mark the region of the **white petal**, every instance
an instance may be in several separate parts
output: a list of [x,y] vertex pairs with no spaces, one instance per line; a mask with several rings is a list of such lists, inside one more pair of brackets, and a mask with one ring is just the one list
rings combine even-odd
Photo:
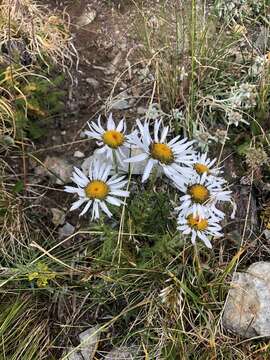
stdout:
[[89,200],[86,205],[82,211],[79,215],[80,216],[84,215],[88,210],[90,207],[92,203],[92,200]]
[[107,216],[110,217],[112,216],[112,214],[109,210],[105,203],[103,202],[105,201],[100,201],[100,202],[99,204],[104,213],[106,213]]
[[105,182],[107,179],[111,170],[111,165],[110,165],[106,167],[101,177],[100,178],[101,180]]
[[158,135],[160,124],[161,124],[161,120],[157,121],[159,120],[156,120],[154,126],[154,141],[157,143],[159,143]]
[[127,177],[125,176],[118,177],[118,175],[113,175],[107,182],[108,186],[109,185],[115,184],[121,181]]
[[93,122],[91,122],[90,126],[89,124],[90,129],[95,131],[95,132],[99,134],[100,138],[102,138],[102,135],[105,131],[101,126],[96,124]]
[[78,177],[79,176],[84,180],[88,182],[89,180],[85,174],[79,169],[76,167],[74,167],[75,173],[77,173]]
[[142,178],[142,182],[145,182],[148,178],[150,175],[152,169],[155,163],[156,162],[151,159],[150,158],[146,165],[144,170]]
[[111,151],[111,149],[106,145],[104,145],[104,146],[98,149],[96,149],[96,153],[99,154],[106,153],[104,152]]
[[112,113],[110,113],[107,124],[107,129],[110,130],[115,130],[115,123],[112,116]]
[[180,135],[177,136],[168,142],[168,146],[170,146],[176,143],[180,137]]
[[87,198],[83,198],[81,199],[80,199],[74,202],[71,207],[70,210],[71,211],[72,211],[79,208],[86,200],[87,202]]
[[64,189],[65,192],[72,193],[77,193],[78,192],[78,188],[73,187],[69,186],[65,186]]
[[81,187],[85,188],[84,187],[89,183],[89,181],[86,177],[86,179],[83,179],[80,177],[74,172],[73,175],[74,176],[70,179],[73,181]]
[[212,246],[209,240],[202,232],[198,231],[197,234],[199,238],[203,241],[208,248],[212,248]]
[[169,127],[167,126],[165,127],[164,128],[161,135],[160,140],[161,143],[164,143],[166,139],[168,133]]
[[184,230],[183,233],[185,235],[186,235],[190,234],[191,230],[192,229],[188,228]]
[[85,135],[92,139],[101,140],[102,140],[102,136],[98,133],[94,131],[90,131],[86,130],[84,133]]
[[102,176],[106,167],[106,163],[105,163],[101,164],[101,165],[98,171],[98,172],[97,176],[100,180]]
[[111,190],[121,189],[122,188],[126,185],[128,181],[121,181],[123,182],[119,182],[115,184],[112,184],[110,187]]
[[197,235],[195,231],[193,230],[192,229],[192,234],[191,241],[193,245],[195,245],[196,235]]
[[124,160],[124,162],[137,162],[145,160],[147,157],[148,159],[148,155],[147,153],[143,153],[141,154],[140,154],[130,158]]
[[107,196],[106,199],[107,202],[111,204],[116,206],[120,206],[123,202],[120,200],[111,196]]
[[94,201],[93,206],[92,220],[94,217],[94,219],[98,219],[99,217],[99,205],[97,201]]
[[129,191],[121,190],[113,190],[108,194],[118,196],[128,197],[129,195]]
[[124,119],[122,119],[119,123],[116,129],[118,132],[122,132],[122,131],[124,127]]

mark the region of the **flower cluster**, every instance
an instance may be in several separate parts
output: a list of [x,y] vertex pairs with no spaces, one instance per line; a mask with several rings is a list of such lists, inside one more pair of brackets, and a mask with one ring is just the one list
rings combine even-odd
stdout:
[[[220,222],[226,215],[216,206],[221,202],[231,202],[231,191],[225,190],[226,182],[220,175],[222,170],[215,166],[216,159],[210,160],[206,154],[197,153],[192,146],[194,142],[179,136],[169,139],[169,126],[163,126],[161,120],[156,119],[152,130],[149,121],[136,121],[137,128],[131,134],[126,134],[126,124],[124,118],[116,125],[111,114],[108,119],[106,129],[102,127],[100,117],[96,122],[92,121],[89,125],[90,131],[85,131],[88,137],[96,140],[99,148],[97,153],[105,155],[106,161],[94,160],[89,167],[88,174],[84,174],[80,169],[74,168],[72,180],[77,186],[66,186],[64,191],[75,194],[80,198],[72,204],[71,211],[85,205],[80,215],[84,215],[88,210],[92,209],[92,219],[99,219],[101,211],[109,217],[113,216],[109,208],[112,205],[119,206],[125,202],[118,197],[127,198],[130,191],[124,190],[128,182],[123,176],[113,173],[118,167],[112,165],[115,163],[128,165],[138,162],[145,164],[142,173],[142,183],[156,174],[164,174],[175,188],[182,193],[179,205],[176,209],[178,213],[178,229],[184,234],[191,234],[191,242],[195,242],[196,237],[200,238],[207,247],[211,247],[209,236],[222,236]],[[132,152],[137,154],[132,157]]]

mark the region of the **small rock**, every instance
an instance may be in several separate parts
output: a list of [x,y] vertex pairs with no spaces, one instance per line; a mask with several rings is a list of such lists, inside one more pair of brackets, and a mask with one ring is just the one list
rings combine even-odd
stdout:
[[100,337],[99,326],[95,326],[88,329],[79,334],[80,343],[81,343],[80,347],[82,355],[84,359],[85,360],[89,360],[93,359],[97,349],[98,344]]
[[269,229],[265,229],[263,232],[264,235],[267,240],[270,240],[270,230]]
[[[84,359],[79,351],[75,350],[75,348],[69,348],[64,354],[64,356],[67,356],[68,355],[67,360],[84,360]],[[70,353],[71,351],[71,353],[69,356],[68,354]]]
[[145,115],[147,111],[147,109],[141,106],[137,108],[137,113],[140,115]]
[[232,282],[232,286],[229,292],[223,315],[223,323],[224,327],[233,332],[246,338],[250,338],[256,336],[261,336],[270,338],[270,309],[269,305],[270,301],[270,262],[257,262],[250,266],[245,273],[235,273]]
[[66,160],[61,158],[47,156],[44,162],[44,166],[39,166],[35,168],[35,174],[42,177],[48,176],[53,180],[55,184],[57,184],[61,185],[69,183],[71,181],[70,179],[72,175],[73,170],[73,166]]
[[84,13],[78,18],[77,25],[80,26],[84,26],[88,25],[94,21],[97,15],[97,14],[96,10],[90,8],[92,7],[88,6],[85,9]]
[[69,223],[67,221],[64,226],[60,227],[58,231],[58,236],[59,240],[62,240],[68,237],[74,233],[75,231],[75,227]]
[[130,348],[122,346],[124,347],[120,347],[113,350],[105,356],[105,360],[135,360],[135,354],[137,353],[138,349],[134,347],[132,347]]
[[80,151],[75,151],[73,156],[77,158],[81,158],[85,157],[85,154]]
[[130,98],[129,93],[128,95],[127,91],[122,91],[122,92],[112,99],[110,104],[109,105],[109,106],[111,109],[122,110],[130,108],[131,105],[129,100]]
[[111,106],[111,109],[118,110],[124,110],[129,108],[130,106],[129,101],[125,99],[119,99],[115,101],[114,101]]
[[95,89],[99,87],[100,84],[99,83],[96,79],[92,78],[86,78],[86,79],[85,81]]
[[64,211],[57,208],[52,208],[50,209],[51,211],[53,216],[52,220],[53,224],[57,226],[59,225],[63,225],[65,221],[65,215],[66,213]]

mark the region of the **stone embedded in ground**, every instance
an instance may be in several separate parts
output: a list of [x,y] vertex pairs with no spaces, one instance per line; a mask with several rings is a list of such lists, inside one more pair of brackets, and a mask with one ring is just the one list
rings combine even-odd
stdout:
[[97,89],[100,85],[99,81],[94,78],[88,77],[90,78],[86,78],[85,81],[95,89]]
[[100,337],[99,326],[95,326],[86,330],[79,334],[80,343],[80,350],[84,360],[89,360],[93,359],[97,349]]
[[129,347],[121,347],[114,349],[105,356],[105,360],[135,360],[135,356],[138,351],[139,350],[135,347],[127,348]]
[[81,26],[85,26],[88,25],[94,21],[97,15],[97,13],[95,9],[91,9],[91,8],[88,4],[85,9],[82,15],[78,18],[77,25]]
[[57,225],[62,225],[64,224],[66,212],[57,208],[51,208],[52,217],[52,221],[54,225],[59,226]]
[[75,231],[75,227],[69,223],[67,221],[64,226],[60,227],[58,230],[58,236],[59,240],[62,240],[72,235]]
[[235,273],[225,306],[223,317],[223,324],[225,328],[243,337],[248,338],[259,336],[270,338],[270,262],[257,262],[250,266],[245,273]]
[[265,229],[263,232],[264,236],[265,236],[266,240],[270,240],[270,230],[269,229]]
[[85,157],[85,154],[80,151],[75,151],[73,156],[77,158],[81,158]]
[[124,99],[118,99],[114,101],[111,106],[111,109],[118,110],[124,110],[129,108],[130,106],[130,104],[128,100]]
[[[84,359],[79,351],[75,350],[75,348],[69,348],[64,354],[64,356],[67,356],[66,360],[84,360]],[[67,354],[72,353],[69,355]]]
[[53,156],[52,157],[48,156],[47,156],[43,164],[43,166],[39,166],[35,168],[35,174],[38,176],[42,177],[49,176],[54,183],[56,184],[63,185],[68,183],[71,182],[71,178],[73,170],[73,166],[66,160],[62,158]]

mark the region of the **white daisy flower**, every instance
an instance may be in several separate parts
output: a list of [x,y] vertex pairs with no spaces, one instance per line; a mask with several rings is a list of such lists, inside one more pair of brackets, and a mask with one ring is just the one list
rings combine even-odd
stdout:
[[216,158],[212,160],[207,157],[207,153],[203,153],[203,154],[198,153],[197,155],[196,153],[196,158],[194,162],[193,167],[196,172],[199,175],[203,175],[201,174],[206,173],[209,175],[217,176],[218,175],[221,173],[220,168],[215,168],[214,165],[216,161]]
[[125,158],[125,154],[123,152],[123,147],[129,147],[129,145],[126,141],[126,134],[125,136],[126,128],[126,123],[124,119],[121,120],[117,126],[116,126],[111,113],[108,118],[107,125],[107,130],[103,128],[100,121],[101,117],[98,117],[97,124],[93,121],[88,124],[90,131],[85,131],[85,134],[90,138],[98,140],[97,143],[98,146],[101,146],[101,148],[97,150],[97,153],[105,153],[107,158],[108,159],[113,162],[114,158],[114,154],[119,162],[122,163],[123,158]]
[[150,174],[154,167],[158,167],[162,169],[166,176],[173,179],[180,174],[182,179],[182,183],[184,183],[184,179],[189,177],[192,173],[192,169],[191,167],[194,161],[194,152],[191,146],[194,141],[189,141],[185,138],[180,140],[180,136],[177,136],[168,142],[166,141],[169,128],[168,126],[163,128],[160,135],[159,135],[161,120],[155,120],[154,127],[154,135],[152,140],[149,129],[149,122],[147,121],[143,124],[138,120],[136,120],[139,130],[139,136],[137,131],[128,136],[128,140],[131,145],[136,147],[142,151],[142,153],[138,155],[125,160],[124,161],[132,163],[133,162],[148,160],[143,173],[142,182],[146,181],[149,178]]
[[214,216],[200,217],[198,215],[191,213],[186,215],[180,214],[177,221],[178,225],[177,229],[181,231],[182,233],[187,235],[191,234],[191,241],[194,246],[197,237],[203,241],[208,248],[213,248],[209,240],[209,236],[220,237],[224,235],[220,232],[222,228],[218,223],[220,219]]
[[117,175],[113,175],[112,177],[108,178],[111,169],[111,165],[103,164],[96,160],[90,165],[88,177],[79,169],[75,167],[73,173],[72,180],[78,187],[65,186],[65,191],[69,193],[76,193],[80,198],[72,204],[70,211],[77,209],[83,204],[87,203],[80,214],[80,216],[84,215],[92,206],[92,220],[100,218],[100,210],[110,217],[113,215],[108,208],[106,203],[113,205],[120,206],[124,202],[116,197],[128,197],[130,192],[121,189],[127,184],[127,180],[124,180],[125,176],[118,177]]
[[[230,202],[234,205],[231,198],[231,191],[224,190],[223,187],[225,180],[212,176],[208,176],[205,171],[201,176],[195,173],[194,177],[191,177],[189,182],[183,186],[178,184],[181,184],[181,180],[175,182],[175,186],[185,194],[185,195],[179,198],[182,203],[177,209],[185,216],[190,213],[197,215],[201,218],[207,217],[211,215],[215,216],[221,219],[226,215],[223,212],[216,208],[216,204],[221,201]],[[232,217],[235,215],[233,210]]]

